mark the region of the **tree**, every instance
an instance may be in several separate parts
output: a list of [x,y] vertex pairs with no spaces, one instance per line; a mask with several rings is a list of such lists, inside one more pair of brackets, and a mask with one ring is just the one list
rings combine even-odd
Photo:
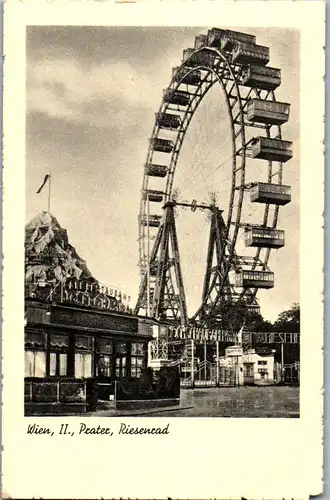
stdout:
[[300,306],[298,303],[294,303],[291,308],[280,313],[277,319],[274,324],[275,329],[280,331],[289,332],[300,332]]
[[251,331],[273,331],[273,324],[265,320],[260,313],[252,310],[247,307],[246,303],[242,301],[239,301],[234,303],[229,303],[222,305],[221,309],[216,313],[221,319],[220,324],[223,329],[236,333],[244,326]]

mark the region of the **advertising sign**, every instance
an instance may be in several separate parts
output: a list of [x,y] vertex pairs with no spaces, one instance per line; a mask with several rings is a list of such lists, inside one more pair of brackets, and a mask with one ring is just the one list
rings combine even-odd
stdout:
[[236,356],[236,357],[244,355],[243,354],[243,350],[241,346],[231,346],[226,349],[226,356]]

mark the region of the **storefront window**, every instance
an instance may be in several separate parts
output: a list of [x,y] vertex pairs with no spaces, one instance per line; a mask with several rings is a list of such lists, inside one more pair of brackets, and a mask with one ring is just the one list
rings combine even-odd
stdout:
[[116,342],[115,348],[116,362],[116,377],[124,377],[128,375],[127,370],[127,357],[128,347],[127,342]]
[[145,346],[143,343],[133,342],[131,346],[131,376],[134,377],[139,377],[141,373],[142,368],[145,366]]
[[67,376],[67,353],[69,342],[68,336],[64,334],[49,334],[49,376]]
[[96,372],[96,376],[111,377],[112,373],[112,362],[113,344],[112,339],[104,338],[100,338],[96,340],[97,344],[97,357]]
[[92,354],[88,353],[76,353],[75,356],[75,377],[78,378],[87,378],[92,377]]
[[25,377],[46,377],[46,351],[40,351],[34,350],[36,351],[25,351]]
[[116,354],[126,354],[127,352],[127,343],[125,342],[117,342],[116,345]]
[[51,376],[55,376],[56,374],[56,366],[57,364],[56,353],[50,353],[50,360],[49,369],[49,373]]
[[131,376],[134,377],[139,377],[141,373],[141,371],[144,366],[144,359],[142,358],[136,357],[132,357],[131,360]]
[[131,351],[132,355],[143,356],[144,356],[145,348],[144,350],[145,346],[144,343],[133,342],[131,347]]
[[67,374],[67,355],[66,353],[54,352],[50,352],[49,375],[51,376],[55,376],[57,375],[62,376],[66,376]]
[[93,337],[80,335],[75,336],[75,378],[88,378],[92,377],[93,355]]
[[88,336],[84,335],[76,335],[75,338],[75,345],[76,349],[87,350],[92,350],[93,348],[93,337]]
[[112,359],[109,355],[105,355],[101,354],[98,359],[96,370],[96,375],[99,376],[107,377],[111,377],[112,365]]
[[122,357],[117,357],[116,360],[116,377],[125,377],[126,375],[126,357]]
[[46,377],[46,343],[47,341],[46,334],[42,332],[25,332],[25,377]]

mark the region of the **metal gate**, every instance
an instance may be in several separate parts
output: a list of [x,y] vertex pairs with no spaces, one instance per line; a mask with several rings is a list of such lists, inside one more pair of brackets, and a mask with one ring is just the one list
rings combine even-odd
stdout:
[[217,364],[206,361],[195,364],[194,376],[192,377],[191,373],[192,367],[188,362],[181,366],[181,381],[180,383],[182,388],[203,387],[222,387],[220,386],[234,387],[236,379],[235,367],[231,365],[223,366],[219,366],[219,381],[217,385]]

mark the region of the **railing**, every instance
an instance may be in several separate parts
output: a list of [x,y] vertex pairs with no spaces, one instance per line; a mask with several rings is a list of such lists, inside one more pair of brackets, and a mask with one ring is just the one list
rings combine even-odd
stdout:
[[60,380],[56,381],[50,380],[25,380],[25,402],[54,403],[85,403],[87,398],[87,388],[86,381],[72,381]]
[[[203,387],[207,386],[211,386],[216,387],[216,364],[204,360],[204,361],[199,364],[196,368],[194,372],[194,377],[190,376],[186,378],[181,379],[181,387],[192,387],[193,385]],[[187,364],[184,366],[191,369],[191,364]]]
[[151,341],[150,347],[151,359],[168,359],[168,344],[167,340],[163,339],[156,338]]

